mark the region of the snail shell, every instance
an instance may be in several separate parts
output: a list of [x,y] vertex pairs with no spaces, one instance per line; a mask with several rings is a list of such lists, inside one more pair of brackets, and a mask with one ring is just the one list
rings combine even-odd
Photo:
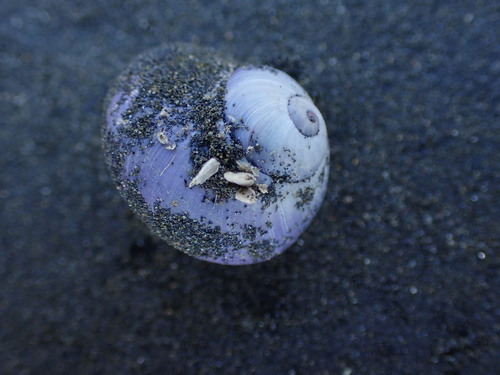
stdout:
[[138,57],[119,77],[108,93],[103,138],[106,159],[119,190],[134,212],[159,236],[175,247],[194,257],[211,262],[234,265],[255,263],[270,259],[288,248],[306,228],[319,208],[325,193],[328,176],[329,148],[325,123],[319,111],[303,88],[284,72],[265,66],[244,66],[205,48],[181,44],[160,46]]

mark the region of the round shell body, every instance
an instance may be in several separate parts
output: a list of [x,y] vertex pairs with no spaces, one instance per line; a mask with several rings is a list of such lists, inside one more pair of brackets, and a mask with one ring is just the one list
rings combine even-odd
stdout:
[[103,141],[107,161],[119,190],[134,212],[159,236],[173,246],[196,258],[212,262],[235,265],[256,263],[270,259],[288,248],[306,228],[319,208],[325,193],[328,176],[329,148],[324,120],[310,98],[297,82],[283,72],[264,66],[243,66],[211,50],[190,45],[164,45],[139,56],[120,76],[108,93]]

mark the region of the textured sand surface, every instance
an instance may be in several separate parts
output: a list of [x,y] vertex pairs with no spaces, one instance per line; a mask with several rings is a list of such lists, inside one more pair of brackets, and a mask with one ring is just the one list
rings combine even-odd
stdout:
[[[0,6],[0,150],[0,374],[421,374],[496,374],[500,365],[499,247],[500,51],[500,7],[493,1],[410,1],[388,0],[356,1],[327,0],[296,2],[276,1],[212,2],[142,1],[19,1],[3,1]],[[115,190],[105,166],[99,142],[103,100],[110,82],[134,56],[147,48],[169,41],[193,41],[228,51],[238,59],[268,62],[292,74],[313,95],[328,124],[332,150],[329,192],[320,213],[296,245],[274,261],[249,267],[230,268],[194,260],[160,242],[132,215]]]

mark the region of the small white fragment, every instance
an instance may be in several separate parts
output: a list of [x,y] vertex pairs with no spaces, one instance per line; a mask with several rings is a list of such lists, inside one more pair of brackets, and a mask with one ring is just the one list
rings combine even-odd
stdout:
[[268,186],[265,184],[256,184],[257,187],[259,191],[263,194],[269,193],[268,192]]
[[116,122],[117,127],[119,127],[123,126],[127,124],[127,121],[120,117],[120,118],[117,119]]
[[218,171],[220,164],[215,158],[211,158],[205,163],[197,174],[191,181],[189,185],[190,188],[196,185],[202,184],[206,181]]
[[176,144],[172,142],[172,143],[167,144],[165,147],[167,150],[174,150],[176,148]]
[[156,134],[156,135],[159,142],[164,145],[167,150],[173,150],[176,148],[176,144],[173,142],[169,141],[169,140],[166,134],[162,131],[161,131]]
[[255,191],[251,188],[242,188],[237,191],[235,198],[240,201],[244,203],[251,204],[253,204],[257,202],[257,197]]
[[238,186],[248,187],[252,186],[255,182],[256,181],[256,177],[252,173],[244,172],[228,172],[224,173],[224,178],[228,181],[235,184],[240,185]]
[[250,172],[251,172],[251,164],[247,161],[242,159],[242,160],[235,161],[238,167],[241,171]]
[[132,98],[135,98],[139,93],[139,89],[137,88],[136,88],[132,90],[130,94],[131,99]]
[[160,111],[159,115],[162,117],[168,117],[171,110],[167,107],[165,107]]
[[168,143],[168,138],[166,134],[162,131],[161,131],[156,134],[156,136],[157,138],[160,143],[165,145],[166,144]]
[[241,171],[252,173],[254,176],[258,177],[259,173],[259,169],[255,166],[254,166],[247,161],[245,160],[239,160],[236,162],[238,167]]
[[171,160],[167,165],[162,171],[160,174],[161,177],[165,171],[171,166],[176,156],[175,154],[174,154]]

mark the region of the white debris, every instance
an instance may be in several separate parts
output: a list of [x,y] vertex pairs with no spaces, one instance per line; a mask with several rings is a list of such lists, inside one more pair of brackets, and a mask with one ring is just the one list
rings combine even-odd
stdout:
[[215,158],[211,158],[205,163],[197,174],[191,181],[189,185],[190,188],[196,185],[202,184],[206,181],[218,171],[220,164]]
[[224,178],[228,181],[235,184],[240,185],[238,186],[248,187],[252,186],[255,182],[256,181],[256,177],[252,173],[244,172],[228,172],[224,173]]
[[242,159],[242,160],[235,161],[238,167],[241,171],[251,172],[251,164],[247,161]]
[[167,150],[173,150],[176,148],[176,144],[175,143],[170,141],[165,133],[166,132],[161,131],[157,133],[156,136],[159,142],[164,145]]
[[160,174],[161,177],[165,171],[171,166],[176,156],[175,154],[174,154],[171,160],[167,165],[162,171]]
[[254,166],[247,161],[242,159],[243,160],[238,160],[236,163],[238,167],[241,171],[252,173],[254,176],[258,177],[259,173],[259,169],[255,166]]
[[171,110],[170,108],[166,107],[165,107],[160,111],[159,115],[162,117],[168,117]]
[[168,142],[168,138],[166,134],[162,131],[161,131],[157,133],[156,136],[158,140],[161,144],[167,144]]
[[176,148],[176,144],[172,142],[173,143],[170,143],[166,145],[165,146],[166,149],[169,150],[174,150]]
[[251,204],[253,204],[257,202],[257,197],[255,191],[251,188],[242,188],[237,191],[235,198],[240,201],[244,203]]
[[123,126],[127,124],[127,121],[120,117],[116,121],[116,126],[119,127]]
[[269,193],[268,192],[268,186],[265,184],[256,184],[257,187],[259,191],[263,194]]

